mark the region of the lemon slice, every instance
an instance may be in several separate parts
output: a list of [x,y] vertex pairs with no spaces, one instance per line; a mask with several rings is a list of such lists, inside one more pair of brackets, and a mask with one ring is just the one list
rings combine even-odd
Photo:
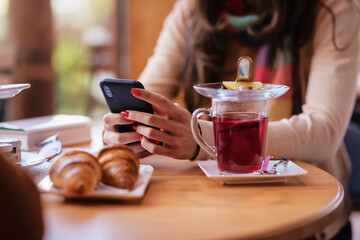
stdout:
[[239,82],[231,81],[224,81],[222,82],[225,87],[230,90],[238,90],[240,86],[241,87],[252,87],[252,90],[258,90],[262,88],[263,88],[263,84],[260,82],[251,82],[237,81]]

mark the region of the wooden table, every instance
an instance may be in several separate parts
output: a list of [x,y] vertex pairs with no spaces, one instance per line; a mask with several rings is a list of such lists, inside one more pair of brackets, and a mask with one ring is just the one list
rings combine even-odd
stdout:
[[140,201],[127,203],[121,202],[66,202],[63,198],[48,194],[42,195],[46,228],[45,239],[230,239],[290,239],[307,237],[321,230],[341,214],[344,194],[342,185],[333,177],[324,171],[311,165],[296,160],[296,164],[307,170],[309,174],[290,179],[287,183],[247,185],[223,185],[205,176],[195,162],[180,160],[154,155],[141,160],[142,164],[151,164],[155,169],[149,186],[144,198]]

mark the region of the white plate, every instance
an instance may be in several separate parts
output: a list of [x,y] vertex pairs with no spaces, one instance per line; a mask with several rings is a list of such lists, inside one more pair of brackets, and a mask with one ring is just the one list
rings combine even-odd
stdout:
[[82,196],[66,195],[64,191],[60,189],[53,187],[52,181],[48,175],[39,182],[38,187],[40,192],[47,193],[52,193],[60,195],[69,198],[81,198],[104,199],[132,200],[133,200],[142,198],[148,185],[152,175],[154,168],[150,165],[145,165],[141,164],[140,166],[138,179],[135,186],[132,190],[122,189],[114,187],[104,184],[100,182],[95,188],[94,191]]
[[[276,167],[279,174],[270,175],[272,174],[243,173],[245,174],[221,174],[218,170],[216,161],[199,161],[198,164],[199,166],[206,175],[208,177],[219,182],[226,184],[243,184],[264,183],[285,182],[289,178],[307,174],[307,171],[297,165],[291,161],[285,164],[280,164]],[[273,160],[269,162],[268,169],[271,169],[272,166],[280,160]]]
[[31,168],[39,165],[43,163],[46,159],[42,156],[39,155],[35,153],[27,152],[21,152],[21,162],[19,165],[24,168]]
[[9,84],[7,85],[0,85],[0,99],[4,99],[13,97],[19,93],[23,90],[29,88],[30,88],[31,85],[29,84]]

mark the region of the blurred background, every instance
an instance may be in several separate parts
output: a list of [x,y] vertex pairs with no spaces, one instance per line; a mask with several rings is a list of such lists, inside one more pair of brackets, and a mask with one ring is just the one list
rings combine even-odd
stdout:
[[104,77],[109,77],[135,79],[139,76],[153,50],[164,19],[172,9],[175,0],[4,0],[0,0],[0,84],[29,83],[33,86],[29,89],[25,90],[15,97],[10,99],[0,100],[0,121],[4,121],[59,113],[70,114],[83,114],[100,120],[108,110],[97,83]]

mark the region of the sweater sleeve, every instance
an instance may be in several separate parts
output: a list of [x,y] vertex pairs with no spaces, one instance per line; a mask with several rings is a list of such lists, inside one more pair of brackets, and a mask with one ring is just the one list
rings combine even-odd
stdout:
[[320,13],[315,24],[315,34],[313,44],[314,51],[311,62],[311,67],[307,89],[305,103],[302,107],[303,112],[301,114],[292,116],[291,118],[269,123],[266,152],[276,158],[281,157],[285,157],[312,162],[322,162],[333,157],[341,145],[352,111],[355,98],[356,88],[356,82],[358,67],[358,52],[359,38],[357,32],[359,17],[354,8],[348,1],[341,1],[333,2],[327,1],[335,16],[335,40],[337,45],[341,48],[347,46],[345,50],[340,51],[335,48],[332,37],[333,24],[331,15],[323,8]]
[[146,66],[138,80],[143,83],[146,89],[156,92],[170,99],[177,95],[179,88],[179,81],[185,62],[184,54],[185,50],[187,32],[193,1],[189,0],[178,0],[175,4],[173,9],[164,22],[163,28],[160,34],[155,48],[154,49],[154,54],[149,58]]

